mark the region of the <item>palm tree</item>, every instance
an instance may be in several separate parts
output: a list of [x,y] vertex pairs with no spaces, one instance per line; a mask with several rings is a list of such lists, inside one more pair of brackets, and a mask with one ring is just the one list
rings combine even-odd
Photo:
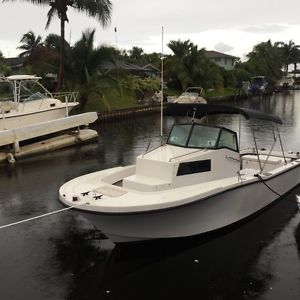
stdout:
[[294,66],[294,72],[293,70],[294,76],[295,79],[296,77],[297,64],[300,63],[300,49],[296,48],[294,48],[294,49],[291,56],[291,62]]
[[282,54],[284,61],[284,65],[285,75],[289,74],[288,73],[288,67],[290,64],[294,64],[294,69],[296,69],[297,64],[299,61],[299,51],[300,45],[296,45],[291,39],[288,43],[280,42],[279,43]]
[[36,36],[33,31],[30,31],[25,34],[24,34],[19,42],[23,44],[21,46],[17,47],[17,49],[26,50],[19,54],[20,57],[26,57],[30,56],[35,49],[43,46],[43,44],[41,36]]
[[[55,34],[51,33],[53,34],[50,34],[45,38],[44,43],[45,47],[52,49],[58,52],[60,51],[61,42],[61,38],[60,35]],[[70,47],[69,43],[65,41],[64,43],[65,45],[65,50],[69,48],[71,48]]]
[[[24,0],[32,3],[37,5],[46,6],[50,5],[50,10],[48,11],[47,18],[46,29],[48,28],[53,18],[56,16],[59,18],[60,22],[61,47],[60,48],[60,62],[58,82],[57,90],[60,90],[62,86],[64,78],[64,71],[65,37],[65,22],[68,22],[67,10],[70,7],[80,12],[85,12],[89,16],[98,18],[98,19],[103,27],[107,26],[110,21],[111,17],[112,5],[110,0]],[[14,0],[2,0],[5,1],[16,1]]]
[[205,49],[203,48],[199,48],[189,40],[183,41],[180,40],[176,41],[170,41],[168,47],[173,51],[174,55],[169,57],[166,61],[165,66],[165,72],[169,87],[179,90],[183,90],[190,86],[201,86],[205,88],[213,87],[218,88],[222,86],[222,76],[219,67],[207,59]]
[[266,76],[269,81],[275,81],[281,78],[282,74],[281,70],[283,63],[283,58],[279,42],[272,43],[270,39],[266,42],[262,42],[254,46],[253,51],[246,56],[250,59],[245,63],[245,67],[247,71],[254,75],[262,75]]
[[[88,29],[82,33],[81,39],[77,41],[71,51],[70,78],[73,78],[72,83],[77,83],[80,87],[80,102],[82,109],[88,100],[89,95],[95,91],[99,92],[106,85],[111,88],[112,84],[117,81],[113,79],[112,74],[107,74],[113,72],[105,72],[101,73],[100,71],[102,62],[114,62],[118,54],[118,50],[112,47],[100,46],[102,47],[94,47],[94,42],[95,30]],[[115,69],[117,69],[117,65]]]
[[175,56],[179,58],[182,58],[190,53],[191,46],[194,44],[189,41],[191,40],[181,41],[180,39],[177,41],[173,41],[175,40],[170,41],[167,46],[171,49]]
[[143,49],[139,47],[133,46],[131,50],[128,50],[129,56],[130,61],[137,63],[137,62],[141,62],[143,58],[144,52],[144,50]]

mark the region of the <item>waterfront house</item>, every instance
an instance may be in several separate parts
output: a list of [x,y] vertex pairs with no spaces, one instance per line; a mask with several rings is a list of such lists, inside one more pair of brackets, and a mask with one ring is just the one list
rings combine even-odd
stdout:
[[26,58],[24,57],[12,57],[10,58],[6,58],[4,59],[4,63],[10,67],[12,75],[13,74],[15,74],[19,72],[20,70],[24,65]]
[[208,51],[206,51],[206,55],[208,59],[226,70],[230,70],[234,69],[235,64],[239,59],[239,58],[234,56],[219,52],[212,50]]

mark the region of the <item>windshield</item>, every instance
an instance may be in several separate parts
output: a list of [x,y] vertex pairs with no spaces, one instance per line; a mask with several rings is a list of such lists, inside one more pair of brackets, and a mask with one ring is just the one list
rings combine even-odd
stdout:
[[173,127],[168,139],[167,143],[172,145],[191,148],[199,148],[214,149],[227,148],[238,152],[238,146],[237,142],[236,133],[225,128],[212,127],[199,124],[191,124],[187,125],[185,124],[183,125],[176,125]]
[[177,125],[173,127],[168,140],[168,144],[170,144],[178,146],[186,146],[189,135],[192,125]]
[[31,101],[43,99],[47,98],[46,96],[39,92],[37,92],[28,97],[25,101]]
[[220,130],[220,128],[218,128],[203,126],[196,125],[194,127],[190,138],[188,144],[189,147],[210,148],[215,148],[216,146]]

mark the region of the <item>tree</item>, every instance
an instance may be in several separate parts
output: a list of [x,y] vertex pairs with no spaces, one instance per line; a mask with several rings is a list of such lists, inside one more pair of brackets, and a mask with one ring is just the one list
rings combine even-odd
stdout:
[[[58,52],[60,52],[61,40],[61,39],[60,35],[55,34],[51,33],[53,34],[50,34],[45,38],[44,43],[45,47],[52,49]],[[65,50],[70,49],[70,47],[69,43],[65,41],[64,43],[65,45]]]
[[282,53],[280,49],[280,43],[276,42],[273,44],[270,39],[266,42],[262,42],[254,46],[253,50],[246,56],[250,59],[242,65],[250,74],[255,75],[262,75],[266,76],[267,80],[270,82],[274,82],[282,77],[282,73],[281,69],[283,64],[283,58]]
[[291,39],[288,43],[280,42],[278,43],[280,47],[281,52],[283,57],[284,66],[285,74],[286,76],[288,73],[288,67],[290,64],[294,64],[294,70],[296,69],[298,61],[299,63],[300,61],[300,56],[299,51],[300,45],[296,45]]
[[[51,8],[48,12],[48,19],[46,24],[46,28],[48,28],[54,16],[57,15],[60,20],[61,36],[60,58],[60,62],[58,84],[58,90],[61,89],[63,83],[64,77],[64,71],[65,37],[65,22],[69,22],[67,14],[68,7],[71,7],[80,12],[85,12],[89,16],[98,18],[98,19],[104,28],[110,22],[112,6],[111,2],[108,0],[47,0],[49,3]],[[32,2],[39,3],[43,0],[30,0]]]
[[0,76],[4,76],[8,75],[8,74],[10,70],[10,68],[5,64],[5,60],[3,55],[1,51],[0,52]]
[[[95,92],[99,94],[102,87],[108,85],[116,87],[115,80],[109,72],[101,72],[101,64],[109,62],[114,63],[119,52],[115,48],[103,46],[94,48],[94,42],[95,30],[88,29],[82,33],[81,39],[77,41],[71,51],[71,57],[70,72],[69,76],[72,80],[73,84],[78,84],[80,89],[80,99],[81,107],[83,108],[87,102],[90,94]],[[116,66],[115,70],[117,70]],[[101,94],[103,94],[102,90]]]
[[208,88],[212,87],[217,88],[223,86],[223,82],[222,75],[218,66],[207,59],[204,48],[198,49],[198,46],[193,44],[189,40],[183,41],[177,40],[179,41],[170,41],[168,47],[173,51],[174,55],[172,56],[168,56],[165,63],[165,72],[169,87],[179,90],[183,90],[190,86],[201,86],[204,88]]
[[42,39],[40,35],[36,36],[33,31],[29,31],[23,35],[20,41],[21,44],[22,42],[22,45],[16,48],[19,49],[24,50],[23,52],[18,55],[21,57],[26,57],[30,56],[35,49],[41,47],[43,47],[43,44]]
[[190,42],[190,40],[182,41],[180,39],[177,41],[173,41],[175,40],[170,41],[167,46],[169,47],[177,58],[182,58],[190,53],[190,49],[193,44],[193,43]]
[[133,46],[131,50],[128,50],[129,55],[129,59],[133,62],[138,62],[142,60],[144,54],[144,50],[143,49],[139,47]]
[[[65,39],[65,23],[70,21],[68,20],[67,11],[70,6],[77,11],[86,13],[89,17],[96,17],[100,22],[103,27],[107,26],[110,21],[111,17],[112,5],[110,0],[24,0],[34,4],[43,6],[50,5],[50,9],[48,12],[47,17],[46,30],[56,15],[60,21],[60,34],[61,38],[60,57],[60,64],[59,69],[58,84],[57,89],[60,90],[62,86],[64,78],[64,69]],[[2,0],[5,1],[16,1],[14,0]]]

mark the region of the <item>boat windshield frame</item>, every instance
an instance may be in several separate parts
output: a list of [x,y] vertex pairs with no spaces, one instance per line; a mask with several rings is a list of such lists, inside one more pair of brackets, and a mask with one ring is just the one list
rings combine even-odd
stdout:
[[[227,128],[218,126],[214,126],[196,123],[185,123],[181,124],[174,124],[170,132],[167,140],[167,144],[170,145],[184,148],[199,149],[213,149],[211,150],[223,149],[225,148],[239,153],[239,148],[237,136],[237,133]],[[221,137],[223,132],[231,134],[234,138],[233,147],[226,146],[226,143],[221,144]],[[202,140],[198,139],[198,144],[195,143],[196,139],[193,136],[193,134],[197,134],[195,130],[200,129],[197,136],[201,135],[201,129],[205,129],[205,131],[202,130],[203,135]],[[185,127],[185,131],[180,137],[180,134],[174,135],[174,130],[181,128],[183,131]],[[215,136],[204,134],[207,133],[214,133],[215,131]],[[207,137],[207,140],[204,139]]]

